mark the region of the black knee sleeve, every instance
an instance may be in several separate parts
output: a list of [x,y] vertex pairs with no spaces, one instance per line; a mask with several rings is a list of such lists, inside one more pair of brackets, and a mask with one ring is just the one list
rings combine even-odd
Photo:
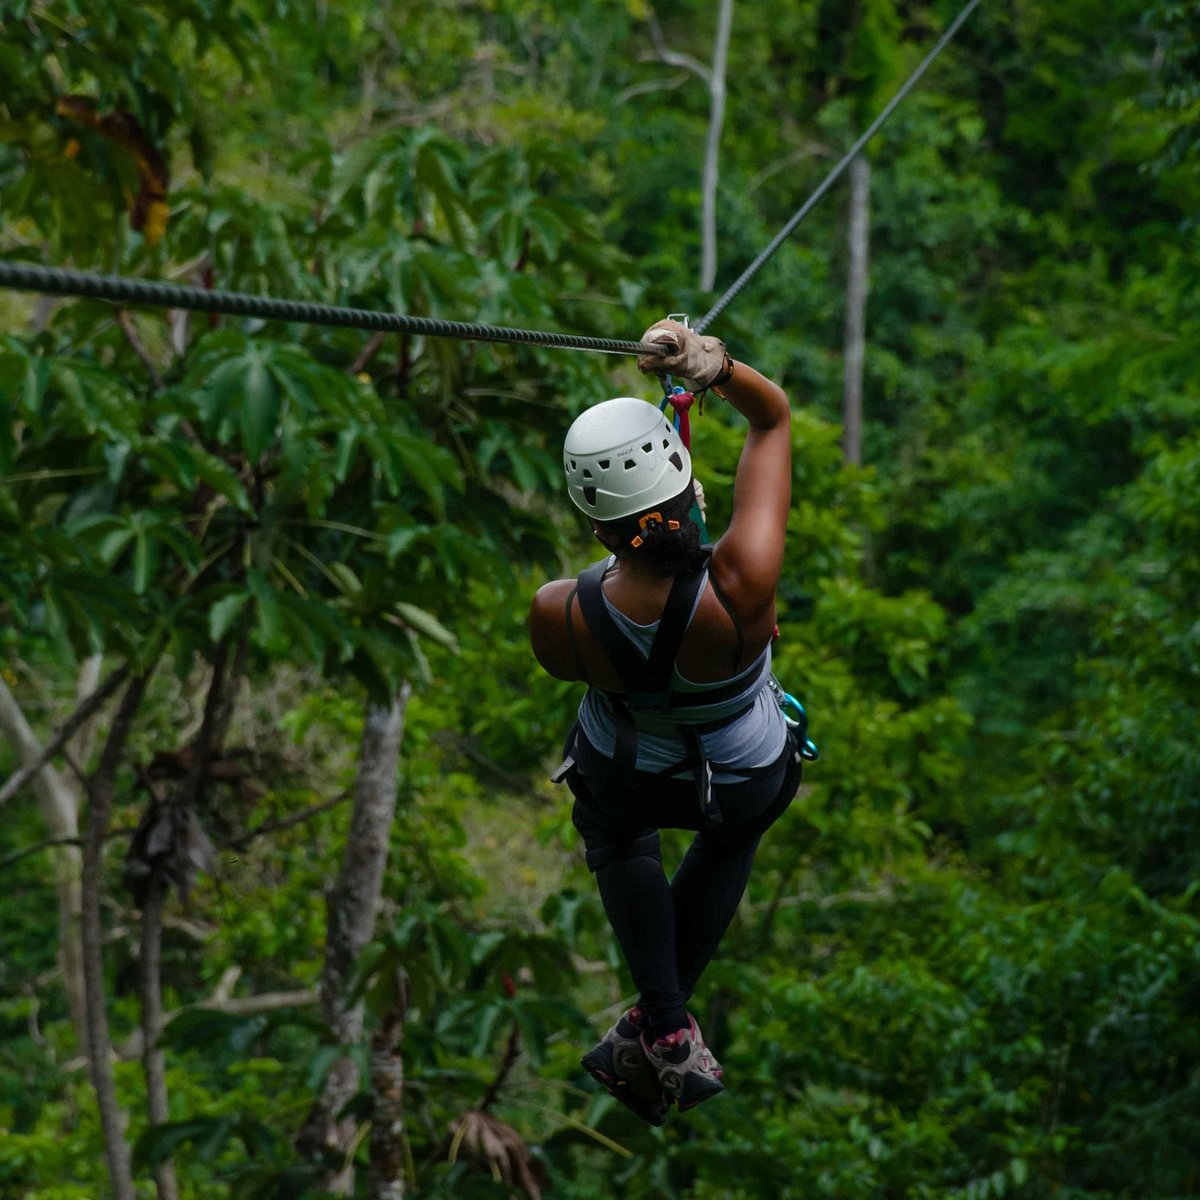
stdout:
[[615,863],[638,857],[648,857],[661,862],[661,849],[659,833],[655,830],[633,838],[621,841],[587,844],[585,840],[587,867],[593,872]]

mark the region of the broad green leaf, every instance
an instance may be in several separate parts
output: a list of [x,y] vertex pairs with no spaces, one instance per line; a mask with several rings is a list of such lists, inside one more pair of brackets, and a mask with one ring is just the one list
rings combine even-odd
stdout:
[[362,595],[362,582],[353,570],[346,564],[342,562],[333,562],[326,565],[332,575],[336,577],[345,594],[352,599]]
[[133,539],[136,531],[132,525],[125,524],[113,529],[102,537],[96,547],[98,554],[102,561],[111,564],[115,562],[123,551]]
[[212,434],[219,436],[227,417],[236,410],[243,399],[246,370],[244,359],[240,357],[220,362],[210,374],[204,385],[201,397],[201,411]]
[[557,259],[567,232],[562,222],[554,213],[535,203],[525,213],[526,224],[532,232],[547,261],[552,262]]
[[209,610],[209,633],[213,642],[217,643],[221,641],[244,609],[250,598],[250,593],[245,591],[232,593],[215,602]]
[[456,637],[431,614],[417,606],[404,602],[396,602],[393,607],[402,620],[420,635],[428,638],[452,650],[457,650],[458,644]]
[[193,448],[192,461],[198,478],[216,492],[232,502],[241,511],[248,514],[253,512],[253,507],[240,480],[234,471],[227,463],[199,447]]
[[390,566],[415,540],[428,531],[425,527],[418,526],[400,528],[387,535],[386,546],[387,561]]
[[204,1142],[213,1152],[223,1146],[233,1131],[237,1119],[228,1117],[220,1118],[203,1117],[189,1120],[152,1126],[143,1133],[134,1149],[134,1163],[142,1169],[152,1169],[176,1154],[180,1147],[191,1142]]
[[157,561],[157,555],[154,542],[148,535],[144,528],[139,527],[135,532],[133,544],[133,582],[135,594],[144,595],[148,588],[151,576]]
[[248,588],[254,597],[257,619],[257,628],[261,639],[266,648],[277,649],[281,646],[283,628],[279,602],[265,576],[257,568],[247,572],[246,580]]
[[245,362],[240,407],[240,425],[243,447],[250,461],[256,462],[275,440],[280,410],[280,394],[275,378],[262,358],[256,354],[248,356]]

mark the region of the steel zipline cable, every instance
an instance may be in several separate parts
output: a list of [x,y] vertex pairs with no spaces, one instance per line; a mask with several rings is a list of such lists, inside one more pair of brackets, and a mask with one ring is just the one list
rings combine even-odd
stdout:
[[[121,304],[174,308],[206,313],[465,340],[520,344],[618,354],[663,355],[669,352],[662,344],[592,337],[446,320],[179,285],[169,283],[0,261],[0,287],[52,295],[106,300]],[[702,333],[758,273],[896,109],[982,0],[970,0],[882,111],[794,215],[693,328]]]
[[981,0],[969,0],[939,40],[875,119],[816,189],[763,250],[699,321],[692,327],[698,332],[703,332],[729,305],[790,236],[797,226],[827,192],[886,121],[948,44]]
[[461,322],[300,301],[282,300],[264,296],[0,261],[0,286],[52,295],[83,297],[139,306],[153,306],[271,320],[469,340],[522,344],[620,354],[664,354],[663,347],[637,341],[600,338]]

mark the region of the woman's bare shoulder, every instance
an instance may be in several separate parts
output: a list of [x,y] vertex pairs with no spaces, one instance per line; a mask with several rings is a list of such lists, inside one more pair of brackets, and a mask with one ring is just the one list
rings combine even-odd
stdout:
[[574,680],[581,678],[566,626],[568,600],[576,586],[574,579],[560,579],[546,583],[539,588],[532,601],[529,622],[531,646],[540,665],[557,679]]

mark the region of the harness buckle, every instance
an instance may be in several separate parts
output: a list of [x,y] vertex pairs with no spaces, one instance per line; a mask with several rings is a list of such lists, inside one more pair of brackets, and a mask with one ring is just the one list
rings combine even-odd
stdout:
[[573,755],[569,754],[549,777],[551,783],[556,784],[562,783],[565,778],[576,765],[576,760]]

